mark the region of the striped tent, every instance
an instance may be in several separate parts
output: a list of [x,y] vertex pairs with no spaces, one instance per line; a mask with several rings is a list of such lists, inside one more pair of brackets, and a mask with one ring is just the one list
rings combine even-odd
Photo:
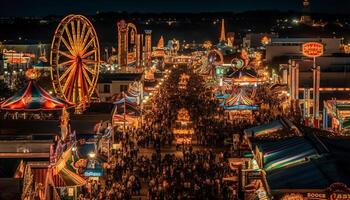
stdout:
[[74,107],[74,104],[65,100],[55,97],[51,95],[45,90],[38,85],[34,80],[29,80],[27,86],[18,91],[16,94],[11,97],[0,104],[0,110],[17,111],[35,111],[46,110],[44,111],[51,110],[61,110],[64,108],[70,108]]

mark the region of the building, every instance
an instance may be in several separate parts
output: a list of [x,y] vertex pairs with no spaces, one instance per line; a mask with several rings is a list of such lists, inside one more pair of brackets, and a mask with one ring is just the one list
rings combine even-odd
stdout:
[[277,38],[278,36],[277,34],[271,33],[270,34],[266,33],[249,33],[248,35],[247,33],[243,39],[243,48],[257,48],[262,46],[263,45],[263,38],[268,38],[266,39],[271,40],[273,38]]
[[310,15],[310,1],[308,0],[303,0],[303,2],[302,15],[300,19],[300,23],[302,23],[308,25],[312,25],[313,21]]
[[270,44],[266,45],[266,61],[269,62],[275,62],[273,61],[284,59],[282,58],[288,59],[293,58],[297,58],[302,56],[302,44],[308,42],[319,42],[323,44],[324,44],[325,49],[324,50],[324,56],[330,56],[334,54],[341,53],[341,48],[340,50],[342,38],[271,38]]
[[[320,199],[324,200],[329,199],[338,199],[333,197],[338,194],[347,195],[347,200],[350,194],[348,186],[350,186],[350,172],[346,166],[348,167],[350,158],[348,154],[349,150],[350,142],[349,138],[335,136],[328,132],[321,132],[314,129],[302,127],[296,127],[286,119],[274,121],[271,123],[245,130],[245,135],[247,139],[251,150],[253,154],[253,161],[255,169],[251,168],[244,171],[243,176],[247,184],[246,191],[256,191],[258,188],[262,187],[269,197],[275,199]],[[259,181],[259,184],[252,185],[251,183],[255,183]]]
[[138,72],[131,72],[133,73],[124,72],[108,73],[100,74],[100,76],[97,84],[97,88],[100,96],[100,100],[103,102],[111,102],[113,97],[114,96],[119,94],[128,90],[128,86],[135,81],[141,81],[143,73],[142,71]]

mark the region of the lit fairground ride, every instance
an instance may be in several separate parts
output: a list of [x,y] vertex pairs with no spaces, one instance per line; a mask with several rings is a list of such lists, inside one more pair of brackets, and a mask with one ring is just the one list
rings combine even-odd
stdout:
[[218,66],[222,65],[224,60],[223,56],[221,52],[215,49],[211,49],[213,50],[208,51],[206,55],[204,56],[202,56],[202,58],[199,62],[201,65],[197,70],[200,74],[205,75],[214,75],[216,66]]
[[99,41],[95,29],[89,20],[85,17],[81,15],[68,15],[61,21],[56,30],[52,41],[50,58],[51,70],[51,77],[55,93],[68,101],[76,104],[76,113],[82,113],[90,102],[93,94],[97,94],[96,87],[99,73],[100,59],[100,54]]

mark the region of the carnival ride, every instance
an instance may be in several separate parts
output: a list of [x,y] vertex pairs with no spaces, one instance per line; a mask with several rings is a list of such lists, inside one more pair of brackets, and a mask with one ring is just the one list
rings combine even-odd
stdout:
[[223,64],[224,60],[222,53],[218,50],[217,49],[213,49],[209,51],[208,51],[206,55],[202,57],[201,62],[202,66],[198,69],[200,74],[207,75],[212,74],[210,75],[214,76],[216,66],[220,66]]
[[256,87],[259,79],[257,77],[255,71],[251,69],[244,65],[244,60],[236,58],[230,63],[236,63],[231,66],[231,71],[229,71],[227,77],[231,79],[231,93],[229,97],[223,100],[221,106],[226,110],[255,110],[259,107],[256,105],[254,105],[254,100],[256,93]]
[[180,110],[179,108],[177,115],[177,119],[173,127],[173,132],[175,136],[176,144],[191,144],[192,142],[192,136],[194,133],[193,125],[191,120],[190,117],[188,109],[182,108]]
[[96,86],[99,74],[100,60],[100,52],[99,41],[95,29],[89,20],[85,17],[81,15],[69,15],[62,19],[56,30],[52,41],[50,58],[51,70],[51,78],[54,90],[57,95],[67,100],[76,104],[76,113],[82,113],[90,102],[93,95],[95,92],[97,95]]
[[141,60],[141,48],[140,44],[141,40],[141,36],[138,32],[136,26],[132,23],[126,23],[125,20],[121,20],[117,23],[118,31],[118,62],[119,66],[124,67],[126,67],[132,64],[133,64],[137,67],[141,65],[140,58]]
[[[212,61],[213,65],[216,64],[215,71],[216,72],[214,76],[211,76],[212,73],[207,74],[207,86],[213,89],[216,97],[219,101],[221,106],[225,111],[228,115],[230,119],[236,118],[240,118],[251,119],[252,115],[252,111],[257,110],[259,107],[255,101],[257,90],[258,85],[265,82],[266,78],[260,76],[252,66],[247,52],[242,49],[241,53],[232,58],[232,55],[228,57],[232,60],[227,64],[224,63],[220,65]],[[213,60],[210,58],[211,54],[208,54],[209,57],[208,60]],[[214,70],[207,67],[207,72],[210,70]]]
[[171,51],[169,52],[171,56],[176,56],[178,51],[179,51],[180,47],[180,45],[179,40],[178,40],[174,38],[173,39],[168,41],[168,45],[167,45],[169,50]]

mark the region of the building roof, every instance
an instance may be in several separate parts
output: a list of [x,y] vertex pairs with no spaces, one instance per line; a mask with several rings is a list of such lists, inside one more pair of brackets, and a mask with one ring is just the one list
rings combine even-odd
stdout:
[[272,38],[271,40],[271,44],[286,43],[290,43],[301,44],[303,43],[312,41],[313,42],[320,42],[328,40],[339,41],[341,41],[341,38]]
[[233,91],[231,95],[228,98],[224,99],[221,105],[225,110],[255,110],[259,107],[258,106],[254,104],[254,100],[247,96],[245,90],[246,89],[239,89],[239,91]]
[[140,80],[142,77],[143,73],[141,72],[137,73],[108,73],[100,74],[98,81],[100,83],[111,83],[114,81],[131,81]]
[[350,150],[350,138],[334,138],[317,136],[307,132],[303,137],[293,137],[286,139],[270,141],[272,140],[256,140],[252,142],[254,147],[255,145],[263,155],[263,168],[266,173],[266,180],[271,190],[292,189],[325,189],[335,182],[341,182],[348,185],[350,184],[350,169],[347,167],[350,163],[350,157],[348,153]]

